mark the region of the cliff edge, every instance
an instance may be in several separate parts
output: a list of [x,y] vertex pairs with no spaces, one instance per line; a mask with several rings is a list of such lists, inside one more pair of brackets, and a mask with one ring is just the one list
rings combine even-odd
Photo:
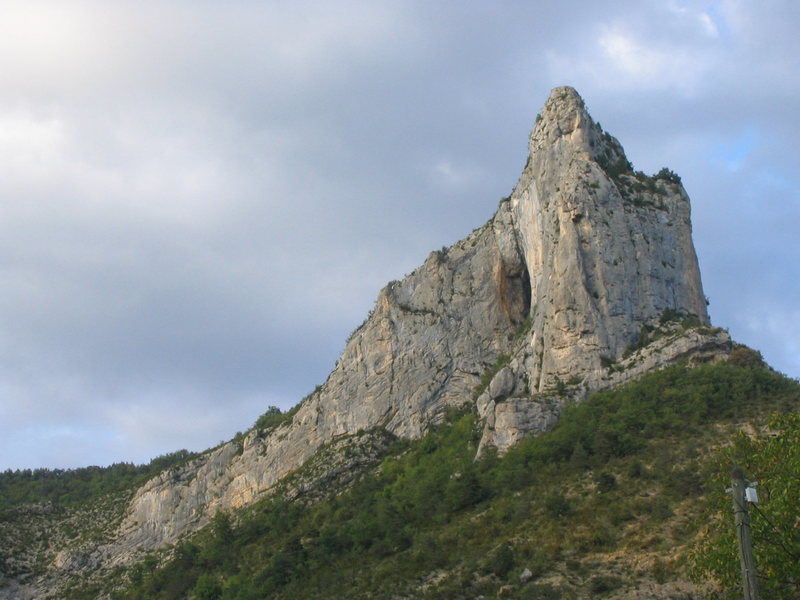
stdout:
[[726,333],[710,327],[691,231],[689,199],[678,177],[666,169],[653,177],[634,172],[619,142],[594,122],[574,88],[562,87],[552,90],[529,138],[529,158],[515,187],[487,223],[447,249],[432,252],[421,266],[401,281],[393,281],[380,291],[372,313],[352,335],[327,381],[301,403],[291,421],[272,429],[253,429],[241,439],[223,445],[153,479],[136,492],[112,541],[87,555],[62,557],[59,564],[121,564],[133,560],[139,553],[161,547],[206,524],[216,512],[244,506],[257,500],[324,446],[352,433],[379,428],[395,436],[416,438],[441,419],[449,406],[473,402],[485,423],[481,452],[494,445],[501,452],[521,437],[551,428],[564,405],[582,399],[588,392],[622,382],[678,360],[711,361],[730,352],[731,343]]

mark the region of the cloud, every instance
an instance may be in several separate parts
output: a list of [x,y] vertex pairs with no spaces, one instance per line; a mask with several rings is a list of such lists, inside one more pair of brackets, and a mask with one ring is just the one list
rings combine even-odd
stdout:
[[622,90],[677,91],[691,95],[711,77],[722,60],[718,31],[711,14],[671,4],[665,9],[655,8],[649,12],[635,11],[624,12],[596,21],[586,33],[578,52],[566,48],[548,52],[549,69],[557,73],[568,73],[583,80],[590,81],[592,86],[607,87],[618,92]]
[[482,175],[479,171],[466,165],[459,165],[448,159],[442,159],[436,161],[431,170],[431,173],[436,183],[446,188],[462,189],[474,183]]
[[0,287],[0,467],[69,466],[146,458],[182,447],[199,450],[248,426],[270,403],[288,408],[327,377],[349,332],[364,319],[382,285],[415,269],[431,250],[456,241],[489,218],[499,198],[508,194],[524,165],[527,134],[551,86],[571,83],[580,90],[594,116],[622,142],[636,166],[653,172],[666,164],[681,174],[693,199],[695,235],[714,320],[758,347],[788,373],[798,363],[789,328],[763,324],[769,312],[789,320],[799,258],[790,225],[799,219],[800,159],[792,149],[799,130],[796,3],[772,1],[767,9],[740,1],[663,3],[505,2],[497,5],[408,2],[191,3],[8,2],[0,28]]
[[706,13],[701,13],[698,15],[698,19],[700,22],[707,35],[714,38],[719,37],[719,29],[716,23],[710,14]]
[[687,20],[691,26],[692,23],[701,30],[709,37],[716,38],[720,36],[720,27],[718,23],[724,22],[719,8],[720,2],[705,3],[699,4],[696,2],[675,2],[668,3],[668,10],[676,14],[682,19]]
[[686,49],[669,46],[653,47],[652,41],[645,42],[635,39],[633,35],[615,28],[603,31],[598,40],[598,45],[616,73],[627,81],[629,85],[646,85],[650,87],[672,87],[691,88],[708,70],[708,66]]

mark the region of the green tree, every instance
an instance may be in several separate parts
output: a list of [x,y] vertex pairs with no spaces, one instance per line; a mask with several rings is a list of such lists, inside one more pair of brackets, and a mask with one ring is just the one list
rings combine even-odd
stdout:
[[584,470],[590,467],[591,464],[590,457],[584,446],[579,439],[575,444],[570,460],[570,465],[577,469]]
[[207,573],[199,576],[195,585],[191,593],[192,597],[196,600],[218,600],[222,594],[222,586],[218,579],[213,575]]
[[502,542],[489,556],[486,562],[484,570],[489,573],[493,573],[499,577],[505,577],[511,570],[514,567],[515,561],[513,550],[511,546],[508,542]]
[[758,482],[759,503],[750,505],[753,546],[763,597],[775,600],[788,600],[800,597],[800,503],[800,414],[793,413],[773,417],[769,427],[770,434],[749,437],[743,433],[739,434],[719,462],[717,470],[720,474],[714,484],[712,520],[707,534],[693,555],[696,576],[710,578],[720,583],[722,598],[737,598],[740,594],[741,578],[730,498],[721,492],[729,485],[730,465],[740,465],[750,479]]
[[449,511],[454,512],[473,506],[485,498],[487,494],[481,485],[474,466],[470,465],[461,472],[450,478],[444,490],[444,500],[445,506]]
[[653,177],[656,179],[662,179],[674,184],[680,184],[681,180],[680,176],[675,173],[668,168],[664,167],[656,173]]
[[276,427],[282,423],[284,419],[284,416],[281,410],[275,406],[269,406],[266,412],[259,417],[255,423],[254,427],[257,429],[267,429]]
[[211,527],[212,536],[207,544],[202,550],[201,554],[202,562],[209,566],[226,566],[231,556],[231,547],[235,542],[235,534],[230,514],[221,510],[212,518]]

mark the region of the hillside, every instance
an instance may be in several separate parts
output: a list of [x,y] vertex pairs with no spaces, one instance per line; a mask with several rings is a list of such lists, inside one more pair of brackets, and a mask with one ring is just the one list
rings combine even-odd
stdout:
[[[732,459],[766,481],[778,463],[780,484],[766,487],[765,516],[774,507],[769,533],[793,554],[796,510],[789,501],[797,485],[780,475],[797,462],[790,443],[795,420],[769,421],[772,413],[795,414],[799,386],[766,367],[757,352],[735,345],[724,330],[711,326],[692,240],[689,199],[678,176],[666,168],[651,176],[634,170],[619,142],[595,123],[575,89],[554,88],[530,133],[528,159],[518,182],[488,222],[454,245],[431,253],[419,269],[381,289],[373,310],[351,336],[328,379],[286,414],[271,407],[248,431],[197,455],[181,451],[140,467],[126,465],[61,472],[4,473],[0,478],[0,597],[25,599],[64,598],[416,598],[535,597],[694,598],[717,585],[732,586],[722,517],[714,517],[725,503],[723,473]],[[774,598],[796,591],[796,576],[783,573],[779,557],[762,553]],[[763,433],[770,426],[783,450],[778,454]],[[689,564],[708,585],[688,581]],[[730,444],[737,430],[753,435]],[[748,453],[763,462],[742,463]]]
[[[493,218],[459,242],[430,254],[423,265],[380,291],[373,310],[351,336],[328,379],[297,406],[292,418],[273,428],[257,429],[141,486],[130,503],[107,559],[113,562],[169,544],[207,524],[216,512],[238,508],[257,501],[327,444],[358,431],[380,428],[400,438],[417,439],[442,419],[450,407],[473,401],[485,426],[480,449],[495,447],[502,451],[526,435],[544,431],[555,423],[563,405],[595,390],[623,383],[652,370],[689,357],[697,363],[726,356],[732,346],[726,332],[710,328],[692,240],[689,200],[678,178],[666,169],[651,177],[633,170],[618,141],[591,119],[580,96],[571,88],[555,88],[547,101],[529,139],[529,159],[511,195],[501,201]],[[491,379],[481,383],[489,368]]]
[[[760,511],[753,514],[757,558],[767,577],[764,582],[770,598],[793,598],[800,590],[800,579],[788,580],[787,572],[795,563],[759,542],[778,539],[791,552],[800,552],[800,539],[792,529],[800,513],[795,505],[781,506],[800,491],[796,477],[784,491],[779,485],[797,464],[800,447],[790,444],[800,433],[800,385],[762,365],[756,353],[740,347],[727,362],[696,367],[674,366],[612,390],[598,392],[568,409],[552,431],[523,441],[501,457],[493,452],[474,462],[482,428],[473,409],[453,409],[444,423],[416,442],[385,438],[383,431],[363,431],[287,480],[277,494],[244,510],[218,514],[210,525],[173,548],[148,556],[133,566],[107,573],[90,585],[78,577],[61,598],[93,599],[104,591],[119,599],[388,598],[695,598],[721,584],[738,598],[738,564],[732,537],[732,516],[724,489],[731,462],[743,465],[760,484]],[[368,447],[380,449],[367,461],[347,467],[352,477],[319,490],[303,484],[315,479],[314,470],[330,471],[343,455],[361,453]],[[774,413],[796,415],[773,430],[767,430]],[[763,456],[746,445],[761,438],[772,444]],[[713,548],[718,562],[697,560],[694,555],[707,556]],[[748,437],[730,445],[735,432],[748,431]],[[774,453],[783,438],[789,446],[784,455]]]
[[[758,439],[770,422],[770,414],[800,409],[800,386],[762,366],[741,367],[735,358],[726,364],[669,368],[612,391],[599,392],[567,411],[553,431],[520,443],[502,457],[492,454],[477,462],[472,459],[482,431],[473,410],[454,410],[442,425],[415,443],[395,442],[375,468],[365,471],[347,490],[332,489],[323,500],[305,502],[275,497],[234,516],[222,513],[199,536],[177,547],[170,562],[152,571],[143,562],[127,576],[131,585],[119,598],[453,598],[497,597],[516,598],[693,598],[709,589],[701,582],[710,575],[721,577],[734,598],[740,593],[729,498],[723,493],[731,461],[750,466],[757,457],[726,445],[732,434],[746,427]],[[800,449],[794,446],[792,456],[769,454],[747,474],[760,482],[763,497],[759,512],[753,515],[761,573],[784,573],[794,566],[790,558],[771,555],[763,543],[778,534],[794,553],[800,552],[800,537],[790,528],[800,515],[796,506],[783,516],[780,504],[800,492],[798,480],[779,498],[776,483],[796,466]],[[770,598],[795,598],[800,590],[800,582],[766,577],[764,584]],[[712,574],[691,556],[707,549],[710,540],[725,563]],[[796,418],[774,433],[797,440],[800,424]],[[766,520],[780,521],[785,528],[775,532]],[[706,530],[709,514],[721,519]],[[686,576],[694,568],[701,584]]]

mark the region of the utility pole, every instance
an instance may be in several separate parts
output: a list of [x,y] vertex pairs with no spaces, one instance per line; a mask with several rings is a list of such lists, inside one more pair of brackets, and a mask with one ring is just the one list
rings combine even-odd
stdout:
[[732,493],[736,532],[743,582],[744,600],[760,600],[754,556],[752,550],[752,541],[746,494],[747,485],[742,470],[737,467],[732,470]]

